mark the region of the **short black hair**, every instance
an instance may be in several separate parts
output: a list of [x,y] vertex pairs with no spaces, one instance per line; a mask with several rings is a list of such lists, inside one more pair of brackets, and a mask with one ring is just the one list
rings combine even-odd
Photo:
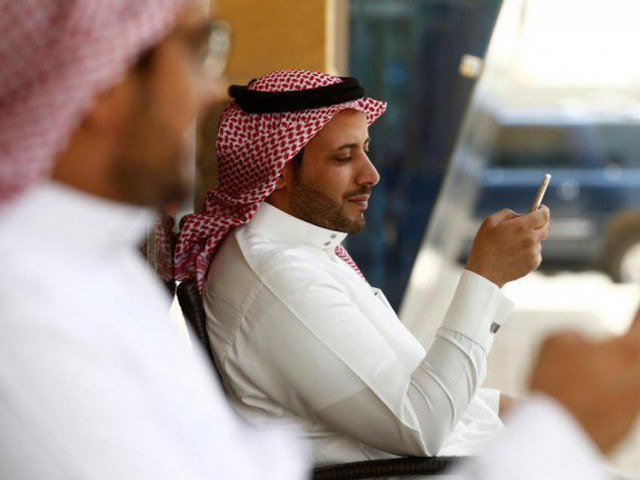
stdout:
[[289,163],[291,163],[294,174],[297,175],[301,168],[304,151],[304,147],[298,151],[289,161]]

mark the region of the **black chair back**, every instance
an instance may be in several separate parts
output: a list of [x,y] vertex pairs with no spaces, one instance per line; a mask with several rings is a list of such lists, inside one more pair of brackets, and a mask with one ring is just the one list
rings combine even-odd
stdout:
[[202,297],[199,291],[195,280],[189,280],[181,282],[178,286],[176,294],[185,319],[191,327],[189,333],[191,340],[194,344],[200,344],[205,350],[212,366],[216,372],[222,386],[224,387],[221,374],[216,364],[207,331],[206,322],[206,317]]

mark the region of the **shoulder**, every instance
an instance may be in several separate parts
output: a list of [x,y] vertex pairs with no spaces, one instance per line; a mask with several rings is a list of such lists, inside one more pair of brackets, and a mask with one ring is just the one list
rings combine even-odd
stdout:
[[286,278],[290,276],[300,276],[305,277],[310,272],[316,272],[319,276],[326,267],[326,259],[322,259],[322,252],[308,246],[293,242],[287,242],[275,240],[246,225],[232,230],[222,243],[212,262],[208,275],[207,284],[232,283],[242,283],[244,290],[247,283],[262,283],[269,278]]
[[260,274],[265,274],[279,266],[287,265],[303,267],[307,265],[312,265],[323,262],[322,252],[315,248],[300,242],[277,240],[270,237],[258,230],[253,228],[249,225],[236,229],[233,233],[240,248],[245,258],[252,264],[254,269]]

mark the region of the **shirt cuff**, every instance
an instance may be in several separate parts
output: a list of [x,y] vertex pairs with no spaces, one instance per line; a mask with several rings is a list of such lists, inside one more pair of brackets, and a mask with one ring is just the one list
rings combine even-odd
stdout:
[[504,294],[498,286],[483,277],[465,269],[461,277],[449,308],[443,322],[442,327],[459,333],[469,338],[481,346],[487,353],[490,349],[493,338],[491,327],[493,323],[503,325],[515,306]]
[[500,399],[501,391],[497,389],[481,388],[475,393],[481,399],[499,416],[500,404]]
[[603,480],[609,478],[605,470],[603,458],[591,440],[574,419],[561,405],[548,397],[540,395],[534,395],[516,407],[513,412],[507,419],[507,428],[482,455],[461,469],[465,472],[472,472],[477,475],[471,478],[490,479],[508,479],[517,478],[523,480],[545,479],[550,480],[562,480],[570,478],[585,480]]

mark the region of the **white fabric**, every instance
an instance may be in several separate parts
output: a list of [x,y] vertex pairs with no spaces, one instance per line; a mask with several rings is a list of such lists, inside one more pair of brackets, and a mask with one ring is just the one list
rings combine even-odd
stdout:
[[498,405],[496,391],[475,395],[485,375],[486,357],[492,343],[491,322],[503,323],[513,307],[494,284],[470,272],[464,272],[451,306],[428,354],[399,320],[378,289],[373,289],[334,253],[335,248],[347,235],[301,221],[265,203],[247,225],[235,228],[225,239],[210,269],[204,295],[210,338],[234,401],[243,414],[260,424],[296,419],[311,440],[316,463],[331,463],[401,455],[474,454],[488,438],[503,428],[497,414]]
[[581,428],[562,406],[549,398],[537,395],[532,397],[516,408],[507,420],[507,428],[504,433],[496,437],[479,458],[453,471],[460,479],[489,480],[566,480],[570,479],[583,480],[602,480],[614,478],[605,471],[603,458]]
[[223,479],[305,479],[305,455],[291,433],[258,431],[240,420],[229,407],[200,351],[193,352],[168,317],[168,296],[147,269],[137,250],[137,243],[153,216],[148,211],[100,200],[52,183],[32,188],[0,216],[0,423],[0,478],[13,480],[32,479],[172,479],[198,480]]

